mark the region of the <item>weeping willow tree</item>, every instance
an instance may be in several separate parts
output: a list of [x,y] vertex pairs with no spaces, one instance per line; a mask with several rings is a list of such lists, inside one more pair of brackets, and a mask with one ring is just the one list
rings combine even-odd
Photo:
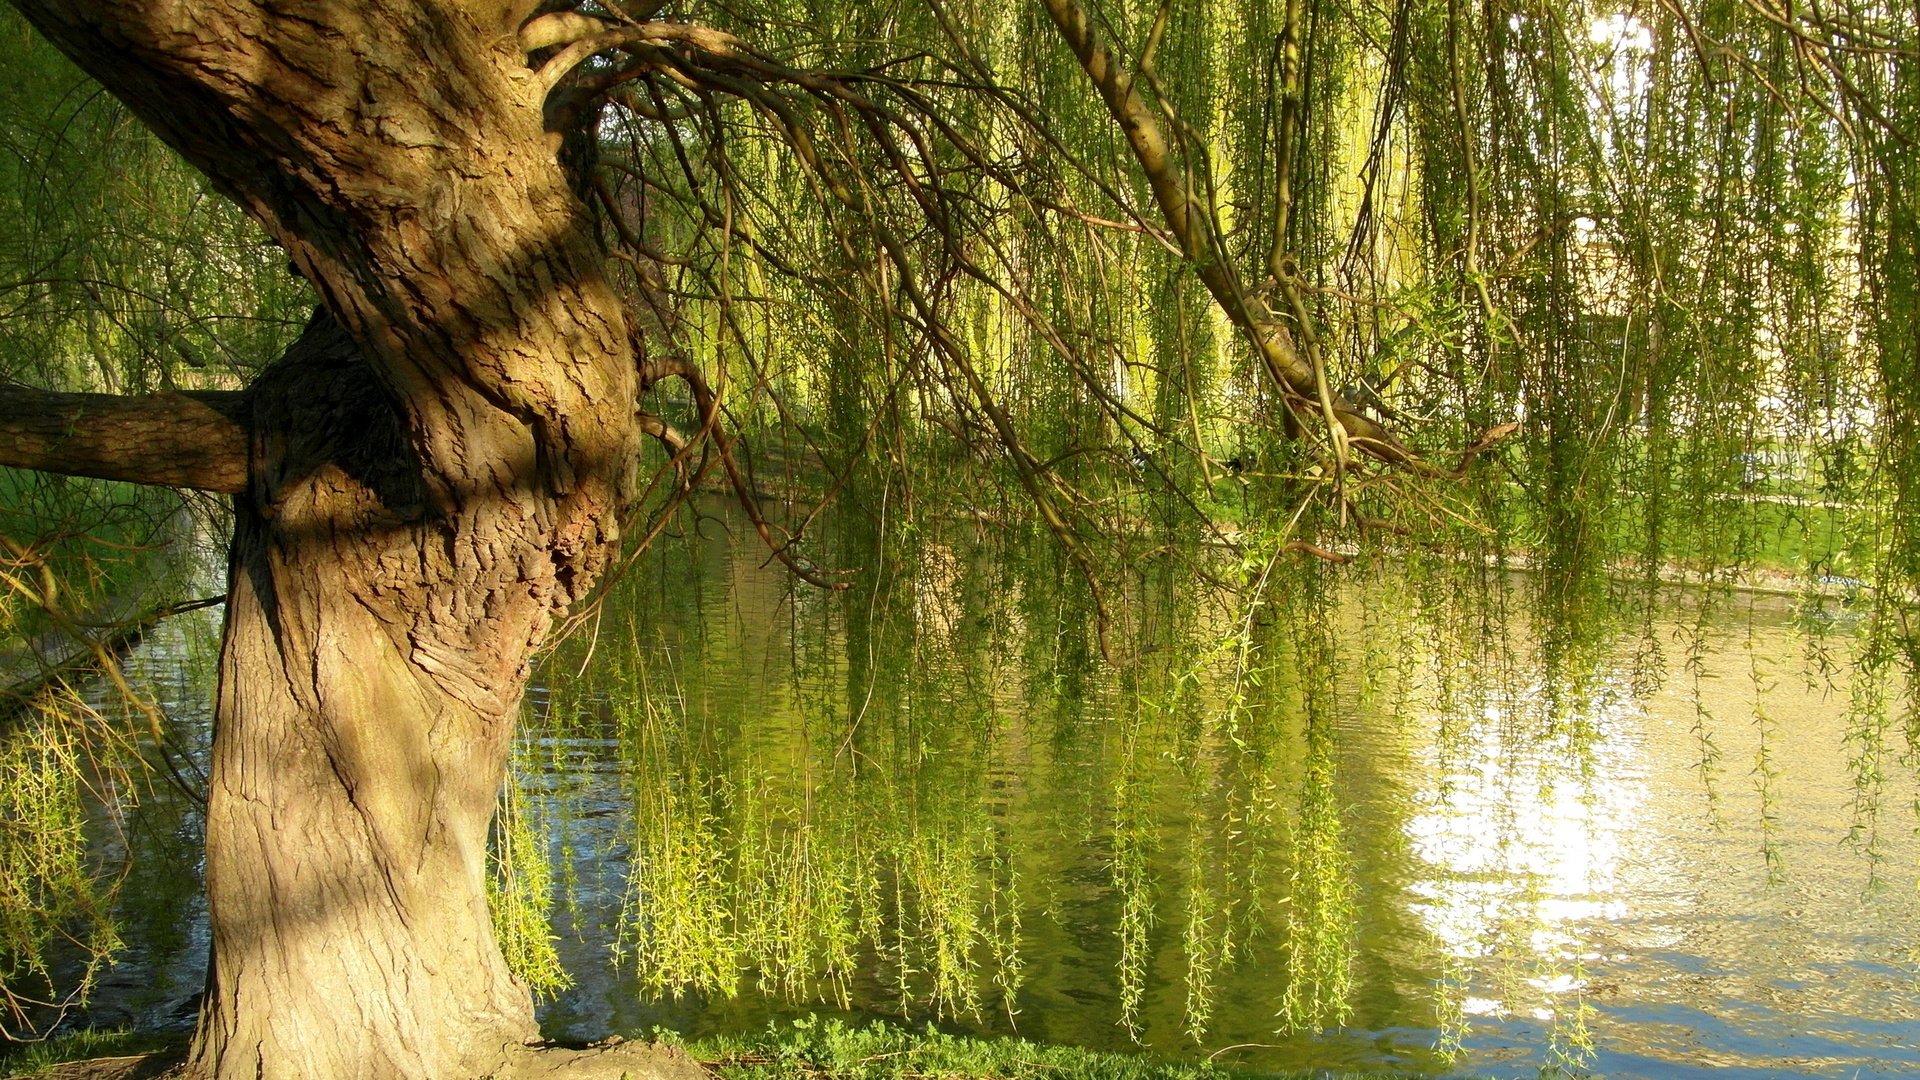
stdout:
[[[1878,4],[1832,12],[1721,0],[1622,9],[1599,4],[1040,3],[760,4],[331,0],[291,12],[239,0],[136,6],[15,0],[21,15],[281,249],[317,304],[297,338],[224,334],[221,322],[162,319],[168,334],[51,342],[0,396],[0,462],[19,468],[227,495],[233,532],[206,826],[213,960],[190,1069],[206,1076],[493,1076],[535,1033],[527,988],[510,971],[491,922],[487,843],[531,660],[704,483],[732,489],[773,558],[829,590],[858,572],[810,557],[818,508],[771,518],[754,492],[772,472],[826,477],[818,493],[895,522],[960,509],[1045,531],[1097,601],[1097,648],[1126,615],[1099,602],[1124,568],[1200,540],[1313,564],[1399,547],[1537,564],[1544,600],[1577,633],[1620,571],[1731,573],[1791,532],[1806,572],[1868,580],[1878,601],[1865,663],[1881,672],[1914,662],[1902,614],[1920,568],[1914,501],[1916,12]],[[1867,772],[1901,753],[1894,704],[1866,702],[1857,753]],[[211,248],[159,272],[239,277]],[[152,341],[120,366],[98,357],[125,339]],[[114,273],[137,275],[151,248],[125,252]]]

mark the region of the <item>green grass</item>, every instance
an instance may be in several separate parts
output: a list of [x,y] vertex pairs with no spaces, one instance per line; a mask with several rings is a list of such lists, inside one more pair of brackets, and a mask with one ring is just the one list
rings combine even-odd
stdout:
[[12,1044],[0,1043],[0,1077],[31,1077],[61,1063],[95,1058],[132,1056],[156,1052],[185,1050],[188,1037],[182,1034],[139,1033],[121,1029],[98,1030],[84,1029],[63,1034],[43,1042]]
[[[1321,1080],[1389,1075],[1321,1072],[1256,1072],[1202,1063],[1178,1062],[1143,1054],[1108,1053],[1010,1038],[977,1038],[951,1035],[928,1028],[918,1031],[883,1023],[855,1027],[837,1019],[811,1018],[772,1024],[754,1035],[710,1037],[686,1042],[670,1032],[656,1032],[654,1037],[679,1044],[724,1080],[1256,1080],[1286,1080],[1311,1077]],[[185,1049],[186,1036],[82,1029],[45,1042],[0,1049],[0,1077],[31,1077],[63,1062]]]
[[837,1019],[810,1018],[774,1024],[754,1035],[711,1037],[684,1043],[689,1053],[727,1080],[1065,1080],[1240,1080],[1246,1078],[1318,1077],[1322,1080],[1355,1074],[1316,1072],[1260,1073],[1203,1063],[1173,1061],[1144,1054],[1108,1053],[1010,1038],[979,1038],[951,1035],[930,1028],[917,1031],[882,1023],[855,1027]]

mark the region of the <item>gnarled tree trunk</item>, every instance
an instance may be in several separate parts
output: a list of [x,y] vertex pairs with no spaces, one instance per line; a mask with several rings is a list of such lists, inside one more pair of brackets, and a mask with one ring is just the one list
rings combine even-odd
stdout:
[[[0,446],[5,463],[237,492],[231,595],[222,654],[207,835],[214,957],[191,1067],[203,1076],[289,1078],[456,1077],[489,1075],[534,1031],[528,994],[512,982],[490,930],[484,892],[485,840],[531,655],[560,611],[590,587],[613,550],[635,450],[633,351],[584,208],[569,189],[543,118],[543,92],[513,38],[523,11],[508,3],[443,0],[156,0],[15,0],[37,26],[263,223],[320,291],[325,307],[298,343],[248,390],[246,403],[174,400],[213,417],[209,442],[246,449],[244,462],[212,449],[185,479],[103,453],[61,455],[61,436]],[[192,442],[159,400],[73,403],[72,445],[89,444],[88,416],[108,443],[146,425],[161,455]]]
[[480,506],[454,516],[428,512],[422,476],[397,412],[350,340],[324,315],[253,390],[253,489],[237,499],[209,805],[206,873],[214,940],[209,985],[193,1056],[197,1072],[217,1077],[480,1076],[503,1065],[507,1048],[534,1035],[529,997],[510,977],[493,937],[484,890],[487,836],[523,682],[517,671],[466,671],[466,647],[497,648],[486,610],[502,601],[472,581],[479,550],[509,554],[519,538],[499,526],[531,507]]

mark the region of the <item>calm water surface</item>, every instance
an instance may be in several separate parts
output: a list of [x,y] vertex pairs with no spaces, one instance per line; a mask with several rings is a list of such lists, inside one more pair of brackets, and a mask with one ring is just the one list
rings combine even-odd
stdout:
[[[755,549],[720,539],[676,543],[624,582],[597,622],[553,655],[535,689],[520,754],[515,814],[549,856],[555,949],[575,981],[542,1007],[551,1036],[741,1030],[817,1008],[1108,1048],[1137,1047],[1258,1067],[1383,1068],[1516,1077],[1550,1069],[1615,1076],[1920,1075],[1915,763],[1902,727],[1850,719],[1878,688],[1850,684],[1848,615],[1811,620],[1784,599],[1667,592],[1648,610],[1568,638],[1535,625],[1526,585],[1441,568],[1276,570],[1261,604],[1145,570],[1133,590],[1109,598],[1113,663],[1100,658],[1090,611],[1052,560],[971,536],[852,550],[840,564],[871,568],[843,595],[803,590]],[[129,959],[106,980],[95,1019],[171,1023],[197,984],[205,927],[187,860],[147,857],[127,887]],[[174,631],[148,646],[137,665],[185,727],[203,731],[210,686],[204,636]],[[155,799],[132,832],[140,849],[192,852],[198,822]]]

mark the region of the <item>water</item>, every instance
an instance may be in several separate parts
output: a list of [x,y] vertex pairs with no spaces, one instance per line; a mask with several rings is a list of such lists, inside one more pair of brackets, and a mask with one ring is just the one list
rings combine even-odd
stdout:
[[[553,867],[555,950],[575,982],[542,1006],[551,1036],[590,1037],[667,1025],[692,1034],[758,1029],[772,1018],[820,1008],[1105,1048],[1137,1047],[1246,1065],[1534,1075],[1544,1068],[1615,1076],[1920,1074],[1914,763],[1903,730],[1850,722],[1848,707],[1883,689],[1848,682],[1851,623],[1809,620],[1785,599],[1669,591],[1639,614],[1627,603],[1570,637],[1533,617],[1527,583],[1427,565],[1362,571],[1280,567],[1262,604],[1150,569],[1108,598],[1117,661],[1101,659],[1087,604],[1048,554],[966,530],[880,546],[852,531],[838,564],[870,568],[848,594],[816,593],[717,535],[670,545],[622,585],[596,624],[551,656],[533,693],[518,766],[520,810]],[[197,985],[203,914],[174,861],[147,859],[128,887],[130,959],[102,988],[98,1017],[165,1022]],[[138,660],[185,731],[204,733],[205,657],[163,635]],[[191,851],[195,822],[177,810],[136,833]],[[1855,783],[1874,760],[1885,780]]]

